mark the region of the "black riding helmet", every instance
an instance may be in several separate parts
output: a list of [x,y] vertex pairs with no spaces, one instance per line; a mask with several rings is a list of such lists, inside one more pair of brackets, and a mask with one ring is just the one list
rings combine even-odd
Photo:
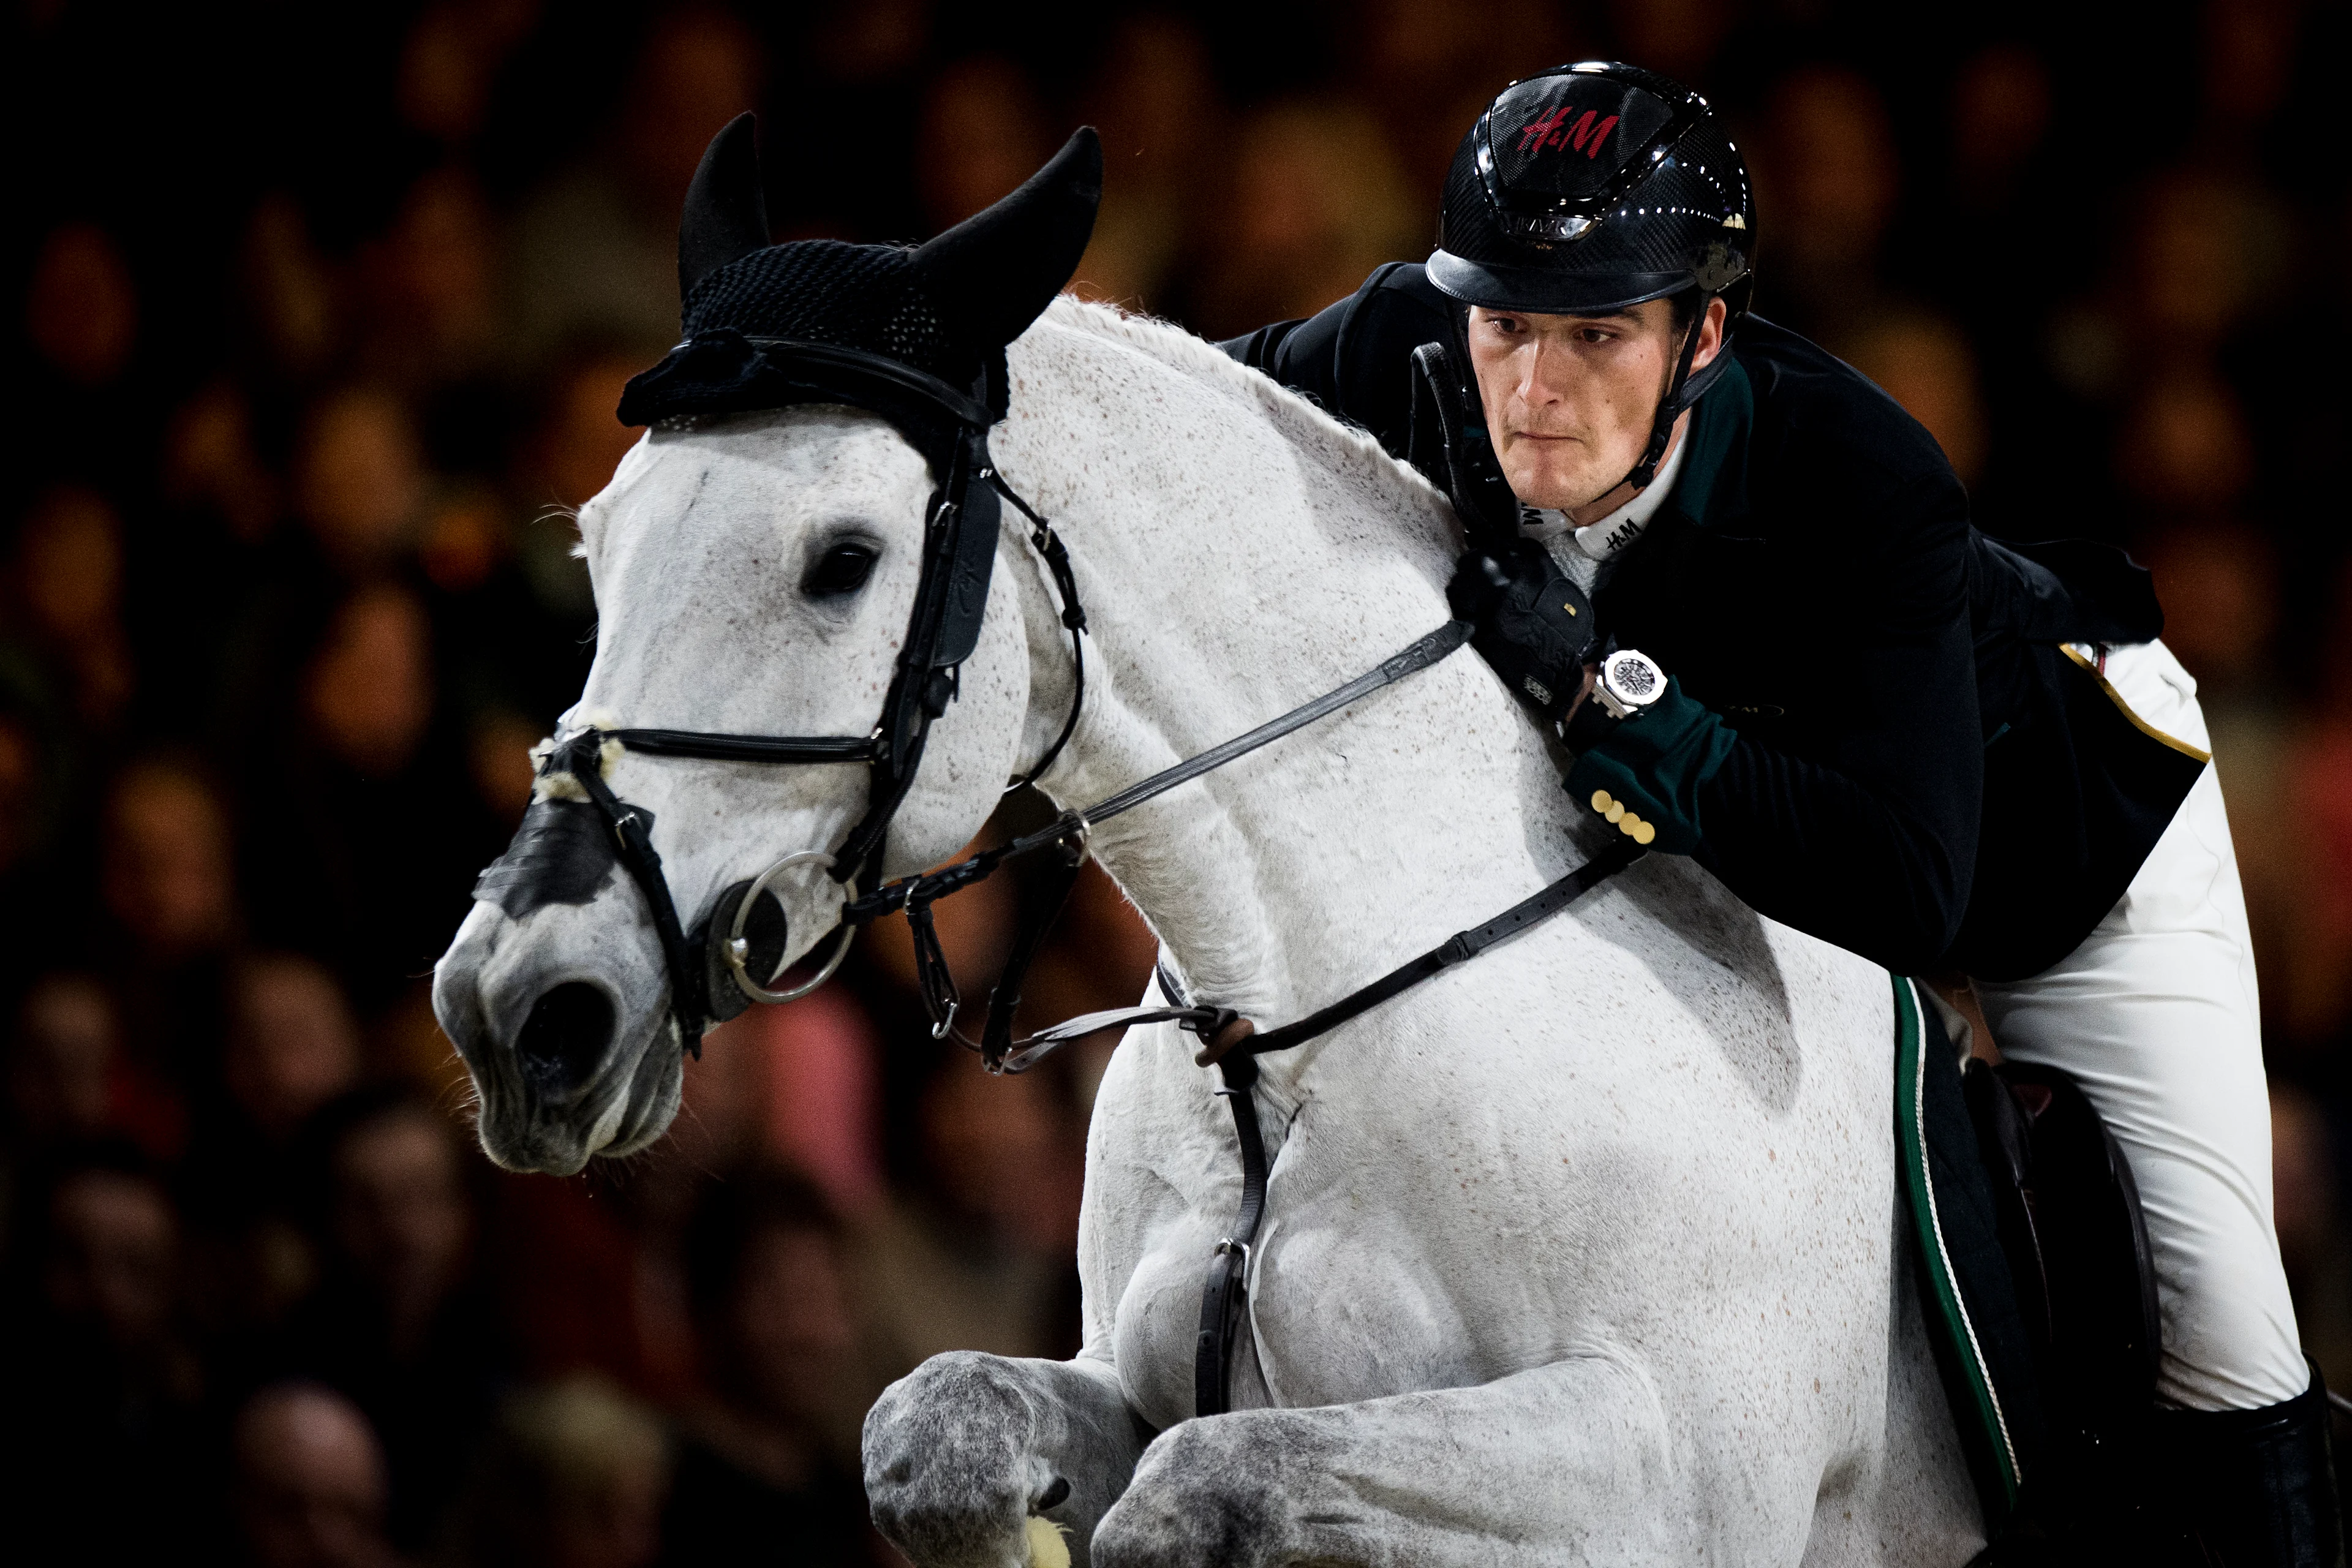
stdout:
[[1620,62],[1578,63],[1514,83],[1495,99],[1460,145],[1446,183],[1438,243],[1425,268],[1433,284],[1465,306],[1552,314],[1598,314],[1695,290],[1697,305],[1643,456],[1629,477],[1638,489],[1653,481],[1675,423],[1729,363],[1727,352],[1694,375],[1690,367],[1708,300],[1726,300],[1725,346],[1748,305],[1756,222],[1750,184],[1740,155],[1704,97],[1662,75]]

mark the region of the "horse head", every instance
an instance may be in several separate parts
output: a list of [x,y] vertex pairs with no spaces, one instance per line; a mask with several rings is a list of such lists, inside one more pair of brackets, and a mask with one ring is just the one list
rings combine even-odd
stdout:
[[[714,139],[686,201],[679,257],[685,342],[624,396],[623,418],[650,428],[578,519],[599,613],[595,656],[581,699],[543,747],[534,801],[506,855],[482,876],[473,908],[436,970],[435,1011],[477,1084],[483,1147],[509,1168],[572,1173],[595,1153],[625,1154],[659,1138],[677,1110],[684,1057],[709,1021],[739,1012],[747,999],[719,959],[734,938],[733,976],[758,990],[831,937],[854,890],[943,858],[977,831],[1021,757],[1031,691],[1024,632],[1003,577],[991,578],[996,507],[985,486],[985,429],[1006,407],[1005,350],[1069,279],[1088,237],[1100,184],[1100,146],[1087,131],[1004,201],[917,248],[803,241],[771,247],[749,115]],[[655,731],[703,738],[833,737],[819,746],[756,757],[646,739]]]

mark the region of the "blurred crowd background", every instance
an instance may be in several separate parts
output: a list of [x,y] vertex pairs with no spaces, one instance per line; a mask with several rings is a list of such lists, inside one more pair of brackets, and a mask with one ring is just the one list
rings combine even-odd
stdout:
[[[674,340],[676,215],[706,139],[739,110],[759,110],[778,237],[920,239],[1007,192],[1082,121],[1105,132],[1108,192],[1081,290],[1223,336],[1329,303],[1381,261],[1425,254],[1444,163],[1485,100],[1517,73],[1602,54],[1692,80],[1731,115],[1760,191],[1760,310],[1813,335],[1881,382],[1938,437],[1993,534],[2123,541],[2157,572],[2172,645],[2204,685],[2259,942],[2276,1114],[2278,1217],[2309,1341],[2337,1385],[2352,1385],[2352,1270],[2339,1138],[2352,1078],[2352,581],[2343,481],[2352,405],[2335,263],[2352,244],[2339,77],[2352,23],[2342,0],[1877,5],[1849,0],[1225,0],[1189,7],[881,0],[666,7],[613,0],[191,5],[16,0],[0,55],[0,110],[11,127],[0,654],[0,1553],[12,1562],[571,1565],[882,1561],[854,1479],[856,1424],[880,1383],[942,1348],[1060,1354],[1076,1348],[1075,1229],[1085,1115],[1107,1045],[1002,1082],[928,1039],[902,926],[863,940],[843,984],[716,1032],[663,1146],[572,1182],[497,1173],[470,1142],[463,1075],[430,1018],[425,974],[529,797],[527,748],[578,691],[593,617],[569,520],[636,436],[613,416],[621,384]],[[1133,1000],[1151,944],[1111,888],[1087,881],[1029,989],[1040,1016]],[[968,989],[998,964],[1021,888],[1003,877],[939,908]]]

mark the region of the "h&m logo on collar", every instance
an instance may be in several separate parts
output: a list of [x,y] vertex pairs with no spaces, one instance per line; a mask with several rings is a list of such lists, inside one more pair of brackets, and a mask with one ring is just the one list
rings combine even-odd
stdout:
[[1600,119],[1597,110],[1588,110],[1570,126],[1570,117],[1576,112],[1574,105],[1563,105],[1543,113],[1524,128],[1518,151],[1523,153],[1541,153],[1549,147],[1584,152],[1588,159],[1596,159],[1607,136],[1619,122],[1620,116],[1614,114]]

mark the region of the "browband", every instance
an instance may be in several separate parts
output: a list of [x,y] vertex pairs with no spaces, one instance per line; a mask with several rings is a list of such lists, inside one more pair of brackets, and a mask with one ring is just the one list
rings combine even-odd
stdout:
[[844,400],[887,416],[888,411],[866,401],[877,387],[890,395],[911,397],[937,410],[950,423],[980,432],[995,423],[986,405],[940,378],[897,361],[865,351],[799,339],[743,335],[743,341],[758,350],[762,360],[778,369],[782,377],[816,392],[849,391],[861,395]]

